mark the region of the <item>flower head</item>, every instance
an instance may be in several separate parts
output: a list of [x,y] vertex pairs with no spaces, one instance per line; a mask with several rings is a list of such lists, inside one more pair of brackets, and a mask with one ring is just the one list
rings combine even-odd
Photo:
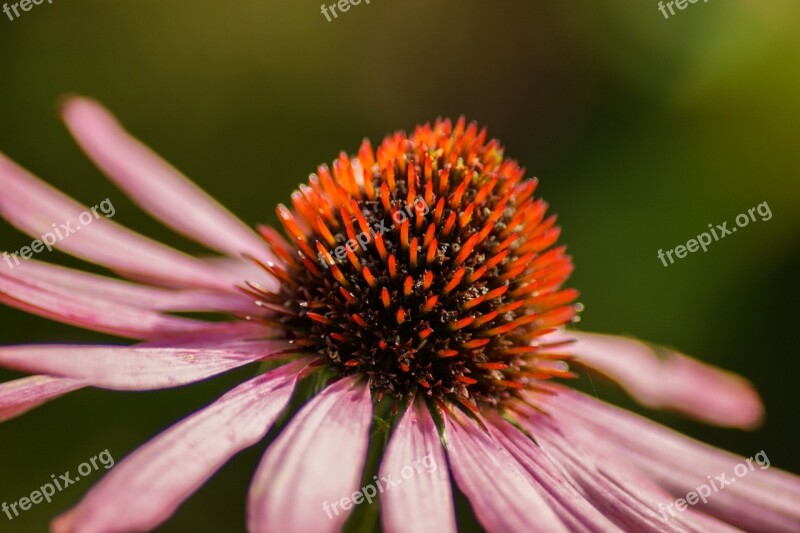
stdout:
[[[101,218],[56,245],[62,251],[102,266],[128,280],[91,274],[31,260],[0,272],[0,303],[65,323],[136,340],[138,344],[101,346],[33,345],[0,347],[0,365],[33,374],[0,385],[0,421],[16,417],[57,397],[85,387],[138,391],[173,387],[196,382],[251,363],[266,362],[268,368],[171,427],[121,461],[74,508],[52,522],[55,532],[107,532],[155,529],[232,456],[276,430],[250,485],[247,518],[249,531],[338,531],[358,504],[379,505],[386,531],[456,531],[452,483],[465,495],[477,519],[487,531],[715,531],[732,527],[789,532],[800,530],[800,484],[794,476],[749,460],[740,476],[741,460],[566,387],[573,359],[614,379],[645,405],[671,409],[721,426],[750,427],[762,417],[760,400],[745,380],[673,352],[662,354],[637,341],[565,329],[579,311],[575,290],[561,288],[573,267],[563,248],[554,246],[559,231],[516,162],[505,159],[501,145],[473,125],[445,120],[387,137],[375,151],[366,140],[355,157],[339,156],[331,171],[324,165],[292,197],[292,208],[277,207],[286,237],[265,226],[256,234],[124,130],[99,104],[75,97],[64,108],[64,120],[83,149],[120,188],[164,225],[224,255],[212,258],[191,257]],[[85,208],[0,155],[0,216],[35,238]],[[676,510],[673,499],[697,488],[704,505]],[[737,484],[701,491],[700,484],[734,471]],[[172,313],[221,311],[231,318],[217,322]],[[376,470],[365,462],[370,445],[382,453]],[[291,397],[306,394],[296,412]],[[369,438],[381,429],[386,440]]]
[[366,139],[352,161],[344,152],[333,164],[333,173],[323,164],[292,197],[294,211],[281,204],[277,211],[291,245],[267,228],[262,233],[284,265],[264,265],[282,284],[273,292],[250,286],[254,295],[278,313],[290,339],[300,339],[341,375],[364,374],[378,395],[387,394],[408,400],[418,393],[440,402],[458,402],[476,411],[480,405],[496,406],[546,378],[568,376],[563,352],[542,349],[533,342],[573,319],[576,312],[576,290],[558,290],[573,268],[564,248],[548,249],[559,237],[554,215],[545,219],[547,204],[533,196],[537,180],[523,180],[523,172],[515,161],[504,159],[502,146],[496,141],[486,142],[486,131],[461,119],[453,126],[448,119],[418,128],[410,138],[401,132],[387,137],[375,152]]

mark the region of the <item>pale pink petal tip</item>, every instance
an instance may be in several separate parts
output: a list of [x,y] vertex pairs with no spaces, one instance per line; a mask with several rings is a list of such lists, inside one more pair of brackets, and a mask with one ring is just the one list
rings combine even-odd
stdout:
[[760,397],[749,382],[739,376],[696,360],[683,354],[666,349],[657,350],[639,341],[622,337],[570,331],[558,333],[558,338],[578,340],[565,348],[581,362],[607,376],[622,386],[639,402],[649,407],[675,410],[704,422],[725,427],[753,428],[761,422],[764,412]]
[[[69,234],[69,238],[58,240],[54,248],[79,258],[103,266],[130,278],[144,280],[170,287],[202,288],[233,292],[236,283],[242,281],[221,270],[216,270],[202,261],[127,229],[106,217],[98,214],[91,224]],[[88,208],[47,184],[0,153],[0,216],[21,231],[36,239],[53,230],[51,224],[74,221]]]
[[263,240],[230,212],[150,149],[128,133],[111,113],[95,100],[79,97],[67,97],[62,104],[62,115],[73,136],[86,153],[108,177],[144,209],[168,227],[212,249],[237,257],[245,251],[266,261],[272,259]]
[[86,383],[78,380],[40,375],[36,375],[5,382],[0,384],[0,423],[20,415],[42,404],[87,385]]

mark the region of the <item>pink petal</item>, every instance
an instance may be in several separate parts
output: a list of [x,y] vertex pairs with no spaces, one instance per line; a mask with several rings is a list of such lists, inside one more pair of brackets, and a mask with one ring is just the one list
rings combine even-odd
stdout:
[[705,514],[690,507],[686,509],[685,513],[688,515],[687,520],[688,522],[696,525],[698,530],[708,531],[715,533],[743,533],[742,529],[737,528],[718,519]]
[[245,334],[255,335],[266,330],[263,326],[249,322],[210,322],[180,317],[164,315],[148,310],[88,297],[46,290],[40,282],[35,285],[11,276],[0,270],[0,302],[27,312],[79,327],[118,336],[139,339],[147,339],[156,337],[201,334],[207,335],[222,334],[226,335]]
[[383,527],[388,532],[426,532],[433,531],[445,533],[457,531],[449,476],[447,472],[447,464],[438,431],[429,412],[421,401],[415,406],[410,406],[392,435],[384,454],[379,473],[380,478],[401,481],[401,485],[380,494]]
[[170,517],[185,499],[200,487],[235,454],[262,439],[286,405],[293,390],[296,376],[307,362],[298,361],[261,375],[238,386],[213,403],[166,430],[119,463],[92,489],[79,505],[55,520],[51,529],[56,533],[80,532],[87,533],[104,533],[152,530]]
[[624,387],[636,400],[649,407],[673,409],[705,422],[721,426],[750,428],[759,423],[763,416],[763,408],[759,397],[749,382],[738,376],[715,367],[700,362],[683,354],[667,350],[661,354],[642,342],[627,338],[571,331],[566,331],[562,337],[578,339],[576,343],[563,349],[576,355],[578,360],[606,375]]
[[84,98],[75,97],[68,99],[62,111],[66,123],[76,140],[88,155],[110,178],[142,207],[165,224],[180,233],[215,250],[239,257],[245,251],[266,261],[271,259],[264,242],[237,218],[151,150],[127,133],[115,118],[96,101]]
[[173,290],[138,284],[49,264],[38,261],[30,260],[11,270],[6,271],[7,275],[48,291],[85,296],[155,311],[216,311],[238,313],[252,313],[258,310],[252,298],[242,294],[196,289]]
[[251,484],[248,506],[248,525],[251,532],[279,531],[304,533],[311,531],[318,533],[339,531],[352,510],[341,509],[325,511],[324,504],[338,504],[341,499],[352,496],[359,487],[367,450],[369,431],[372,415],[372,404],[368,385],[358,382],[359,377],[353,376],[341,380],[327,387],[305,405],[267,450]]
[[548,402],[556,417],[570,420],[564,427],[580,428],[595,435],[591,447],[587,446],[598,461],[608,462],[613,457],[624,457],[625,463],[643,473],[674,495],[681,497],[717,476],[725,474],[727,479],[736,478],[735,482],[712,494],[705,505],[697,504],[697,509],[743,529],[779,531],[800,531],[800,478],[771,466],[764,470],[751,460],[753,470],[738,478],[733,471],[740,464],[747,466],[747,458],[734,455],[699,442],[636,415],[603,403],[574,391],[564,390]]
[[531,438],[526,435],[518,428],[496,414],[492,414],[488,421],[492,434],[502,446],[510,452],[529,473],[538,489],[545,497],[551,508],[568,527],[570,531],[622,531],[571,484],[570,480],[560,471],[559,466],[553,462]]
[[529,531],[534,530],[552,532],[567,531],[565,525],[560,521],[547,501],[537,489],[531,477],[506,449],[460,412],[454,410],[445,417],[448,444],[447,451],[453,475],[460,489],[469,500],[478,519],[488,531]]
[[[121,274],[156,281],[169,286],[209,288],[230,291],[240,280],[231,277],[224,271],[216,271],[201,261],[128,230],[106,218],[99,210],[100,217],[73,233],[68,234],[65,228],[62,233],[63,241],[56,238],[55,248],[75,256],[106,267]],[[0,154],[0,216],[22,231],[36,239],[49,232],[54,232],[53,224],[57,225],[71,223],[70,227],[75,230],[79,226],[78,217],[86,208],[43,182]]]
[[220,257],[202,258],[204,263],[214,270],[223,270],[230,273],[230,275],[235,276],[238,280],[255,282],[269,290],[274,291],[279,288],[280,282],[265,270],[251,260],[242,258]]
[[0,383],[0,422],[11,419],[60,396],[83,387],[88,384],[77,380],[44,376],[29,376],[24,378],[13,380],[8,382]]
[[582,439],[570,430],[576,429],[571,421],[549,416],[530,410],[528,417],[518,419],[524,428],[531,433],[544,453],[563,470],[565,477],[592,505],[625,530],[642,531],[685,531],[686,516],[681,516],[676,522],[663,517],[659,510],[671,502],[670,495],[655,485],[652,480],[640,475],[631,477],[619,464],[626,459],[621,456],[619,461],[598,461],[587,453],[587,448],[596,447],[596,441],[603,439],[602,434],[593,434],[590,440]]
[[76,379],[96,387],[120,390],[146,390],[175,387],[202,380],[273,355],[297,349],[285,341],[265,341],[241,345],[234,349],[160,348],[151,348],[116,346],[76,346],[64,345],[0,347],[0,365],[17,370]]

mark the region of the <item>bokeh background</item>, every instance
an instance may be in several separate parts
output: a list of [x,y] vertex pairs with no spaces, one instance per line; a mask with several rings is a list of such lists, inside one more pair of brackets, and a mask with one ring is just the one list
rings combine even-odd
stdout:
[[[663,412],[649,415],[684,432],[749,457],[764,449],[774,466],[800,472],[798,417],[798,268],[800,264],[800,4],[792,0],[700,2],[665,21],[654,0],[580,0],[575,2],[371,0],[327,23],[317,1],[57,0],[34,8],[13,22],[0,15],[0,149],[57,187],[91,206],[109,196],[116,208],[116,221],[194,253],[204,251],[151,221],[100,175],[78,150],[55,114],[57,99],[69,91],[96,97],[116,112],[127,127],[249,223],[275,222],[274,209],[319,162],[330,161],[343,149],[353,153],[364,135],[378,142],[385,133],[443,116],[465,115],[484,124],[541,183],[539,192],[559,215],[564,238],[578,266],[571,283],[582,291],[582,329],[634,336],[669,345],[749,377],[762,393],[768,414],[764,426],[753,432],[709,428]],[[81,390],[0,426],[0,501],[12,502],[106,448],[118,461],[160,430],[209,402],[254,370],[245,369],[203,384],[172,391],[134,394]],[[263,448],[262,444],[239,455],[179,510],[163,531],[243,531],[247,486]],[[0,311],[0,343],[115,341],[2,307]],[[656,256],[657,249],[669,249],[765,200],[774,214],[665,269]],[[0,531],[44,531],[50,518],[74,504],[101,475],[96,473],[11,522],[0,514]],[[0,248],[15,251],[32,240],[0,221]],[[599,397],[645,413],[620,391],[596,376]],[[81,268],[84,264],[56,252],[39,258]],[[20,375],[0,370],[3,381]]]

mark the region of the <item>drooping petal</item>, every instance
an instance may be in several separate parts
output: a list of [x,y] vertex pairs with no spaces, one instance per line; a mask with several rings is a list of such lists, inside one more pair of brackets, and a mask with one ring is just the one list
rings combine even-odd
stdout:
[[261,375],[238,386],[213,403],[166,430],[119,463],[87,495],[80,504],[54,521],[52,528],[55,533],[105,533],[152,530],[171,516],[181,504],[235,454],[262,439],[286,405],[291,395],[297,374],[307,362],[298,361]]
[[241,294],[200,289],[168,289],[130,282],[32,260],[13,270],[6,272],[8,276],[53,293],[60,293],[68,295],[76,294],[98,300],[157,311],[188,312],[221,312],[242,314],[260,312],[252,297]]
[[267,450],[251,484],[248,505],[248,528],[251,533],[263,533],[275,531],[304,533],[310,531],[321,533],[339,531],[352,510],[339,507],[343,498],[350,498],[358,490],[366,455],[372,411],[372,403],[368,386],[354,376],[341,380],[327,387],[305,405]]
[[242,344],[233,349],[161,348],[114,346],[33,345],[0,347],[0,366],[33,373],[38,373],[74,379],[96,387],[118,390],[148,390],[175,387],[202,380],[267,357],[297,349],[285,341],[265,341]]
[[270,260],[265,243],[252,231],[231,213],[142,143],[131,136],[107,110],[94,100],[76,97],[67,100],[62,110],[63,118],[76,140],[87,154],[110,179],[130,196],[143,208],[163,223],[180,233],[215,250],[236,256],[246,252],[263,260]]
[[469,500],[477,518],[488,531],[497,532],[547,531],[552,532],[567,531],[566,527],[558,518],[544,497],[537,489],[531,477],[520,464],[507,450],[464,415],[454,410],[445,416],[446,433],[448,442],[447,451],[453,474],[459,488]]
[[510,452],[529,473],[555,513],[573,532],[580,531],[589,532],[601,530],[605,532],[622,531],[604,514],[576,489],[547,455],[543,452],[539,446],[518,428],[496,414],[491,414],[487,420],[493,435],[502,446]]
[[[680,532],[689,530],[685,524],[686,516],[674,522],[659,512],[672,501],[670,495],[655,485],[652,481],[641,476],[634,482],[622,473],[618,463],[608,463],[595,461],[588,455],[584,445],[593,446],[592,442],[586,442],[567,432],[567,421],[544,415],[540,412],[529,411],[528,416],[518,419],[524,428],[532,434],[542,450],[563,472],[565,477],[588,501],[608,518],[625,530],[642,531],[665,531]],[[595,435],[594,440],[602,439],[602,435]]]
[[202,334],[211,336],[217,334],[231,336],[236,334],[247,335],[255,335],[266,329],[258,324],[240,321],[232,322],[212,322],[160,314],[149,310],[64,292],[53,292],[25,281],[12,277],[0,270],[0,302],[24,311],[75,326],[122,337],[137,339],[150,339],[159,337]]
[[[596,462],[607,464],[614,458],[624,458],[625,464],[641,472],[677,497],[682,497],[704,485],[712,492],[705,504],[697,504],[697,509],[737,527],[749,530],[800,531],[800,478],[769,465],[766,451],[757,452],[749,460],[712,447],[671,430],[639,416],[603,403],[585,395],[566,389],[546,402],[559,419],[572,418],[567,426],[595,436],[586,452],[594,456]],[[573,430],[579,437],[581,432]]]
[[398,486],[380,494],[381,503],[382,523],[385,531],[392,533],[456,532],[455,514],[449,476],[444,452],[435,423],[424,404],[420,403],[410,406],[392,435],[383,456],[379,475],[381,479],[388,478],[403,482]]
[[88,385],[78,380],[37,375],[0,383],[0,423],[20,415],[42,404],[68,393]]
[[623,337],[568,331],[561,337],[577,339],[576,343],[565,348],[588,366],[606,375],[624,387],[636,400],[649,407],[671,409],[678,411],[705,422],[721,426],[749,428],[759,423],[763,416],[763,408],[758,395],[747,381],[736,375],[698,361],[685,355],[666,349],[662,353],[641,342]]
[[34,260],[30,260],[12,270],[6,271],[8,275],[53,292],[64,292],[88,296],[95,299],[107,300],[145,309],[179,312],[202,311],[236,312],[240,313],[253,312],[258,309],[250,298],[243,294],[197,289],[167,289],[140,284],[81,271]]
[[[78,389],[93,385],[88,382],[67,378],[40,375],[30,376],[0,384],[0,422],[16,417],[42,404]],[[237,350],[242,350],[253,343],[225,337],[217,336],[210,338],[206,335],[197,335],[178,338],[171,338],[137,345],[143,348],[154,348],[159,347],[176,348],[180,347],[193,348],[207,348]]]
[[[74,256],[104,266],[121,274],[136,278],[157,281],[168,286],[183,287],[198,287],[231,291],[240,280],[230,277],[226,271],[212,269],[208,264],[154,241],[114,223],[99,212],[97,218],[92,213],[92,222],[84,227],[79,222],[79,216],[88,209],[35,177],[0,153],[0,216],[25,233],[36,239],[49,233],[55,242],[53,247]],[[16,265],[17,257],[11,257],[12,264]]]

